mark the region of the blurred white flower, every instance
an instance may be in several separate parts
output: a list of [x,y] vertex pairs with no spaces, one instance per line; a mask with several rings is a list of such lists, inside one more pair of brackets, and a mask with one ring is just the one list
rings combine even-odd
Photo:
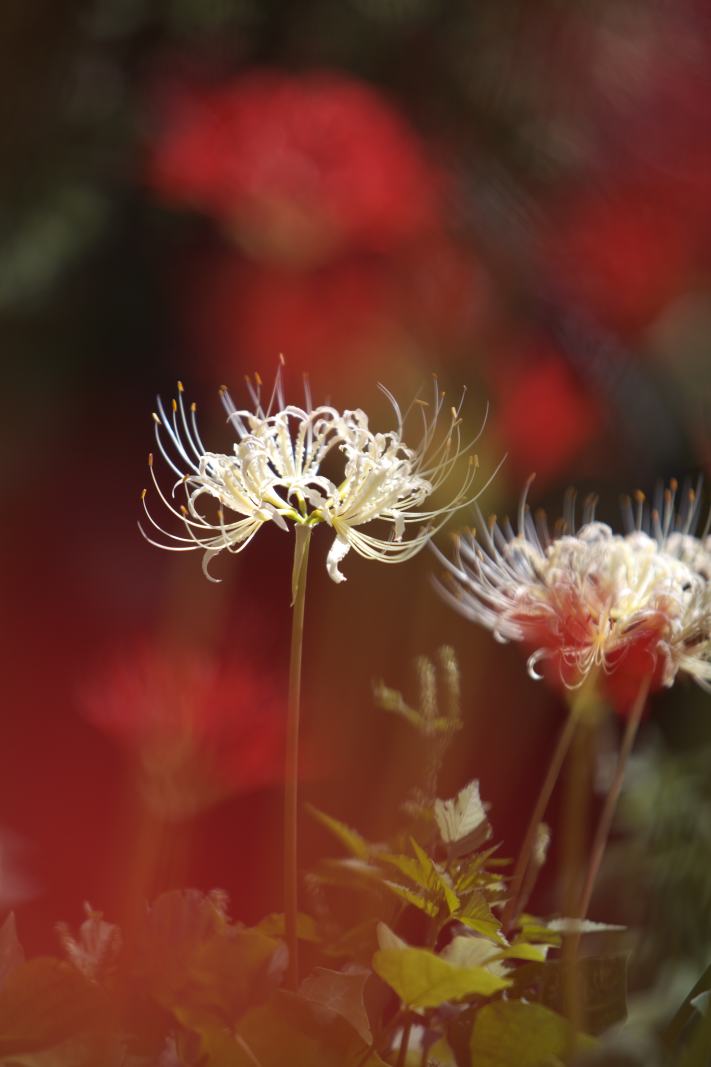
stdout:
[[[268,405],[262,403],[260,378],[247,382],[255,410],[237,409],[225,387],[220,393],[236,438],[232,455],[207,451],[199,435],[194,404],[186,405],[181,384],[168,412],[160,400],[154,418],[157,444],[161,454],[178,479],[168,495],[160,486],[149,456],[150,475],[162,502],[182,524],[181,535],[163,530],[148,510],[145,489],[142,496],[149,523],[174,544],[152,543],[175,551],[204,550],[203,569],[210,579],[209,562],[221,551],[241,552],[264,524],[270,522],[287,531],[289,523],[313,526],[324,522],[336,534],[327,559],[328,574],[336,583],[344,580],[338,565],[351,548],[363,557],[390,563],[402,562],[417,553],[455,510],[474,499],[470,492],[478,462],[473,454],[455,494],[440,507],[424,508],[425,501],[451,476],[458,461],[474,442],[462,444],[460,408],[452,408],[443,416],[444,396],[435,384],[432,404],[416,400],[412,406],[420,411],[422,423],[420,442],[414,450],[403,442],[405,420],[393,395],[384,390],[393,407],[397,428],[384,433],[373,432],[362,409],[339,411],[327,405],[313,407],[307,386],[304,408],[286,404],[279,372]],[[389,528],[386,536],[376,536],[359,528],[378,520]],[[185,491],[185,501],[177,506],[172,502],[179,487]],[[201,509],[212,501],[216,507],[210,516]],[[418,529],[408,538],[405,533],[413,524]]]
[[499,641],[519,640],[533,650],[528,661],[529,673],[537,679],[540,663],[552,668],[566,687],[578,687],[594,667],[606,672],[651,677],[652,688],[672,685],[679,670],[685,672],[707,688],[711,680],[711,540],[706,529],[700,538],[693,535],[699,518],[699,495],[693,491],[685,494],[680,512],[676,511],[677,484],[673,482],[650,509],[642,493],[624,504],[627,532],[622,536],[594,519],[595,500],[586,501],[582,526],[576,530],[574,500],[571,495],[557,536],[551,537],[544,515],[531,516],[523,494],[516,533],[509,523],[485,522],[478,512],[479,539],[474,531],[458,537],[453,561],[438,553],[447,570],[439,592],[462,614],[488,628]]
[[39,888],[35,880],[24,870],[23,859],[23,854],[28,847],[26,842],[12,831],[0,827],[0,911],[8,909],[36,896],[39,892]]

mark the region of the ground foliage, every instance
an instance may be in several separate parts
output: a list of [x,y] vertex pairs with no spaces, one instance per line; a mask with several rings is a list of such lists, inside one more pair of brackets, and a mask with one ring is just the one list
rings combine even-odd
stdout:
[[[604,1033],[626,1015],[626,956],[618,927],[521,915],[513,929],[503,929],[502,910],[508,895],[507,861],[499,856],[491,822],[475,780],[449,800],[437,797],[437,777],[448,744],[459,729],[458,677],[451,650],[441,649],[435,661],[418,660],[419,699],[416,708],[382,684],[375,688],[379,704],[400,715],[429,740],[425,783],[403,803],[402,824],[391,841],[373,843],[334,816],[312,809],[311,813],[336,842],[340,855],[324,858],[306,879],[304,898],[309,907],[298,920],[304,974],[297,990],[286,988],[287,955],[282,914],[269,915],[252,929],[231,920],[224,891],[168,890],[144,908],[131,928],[122,930],[86,904],[86,916],[76,933],[63,923],[57,926],[61,955],[26,960],[11,914],[0,928],[0,1067],[337,1067],[444,1067],[553,1067],[620,1062],[606,1056]],[[697,1067],[707,1062],[711,1030],[706,1010],[711,979],[704,974],[660,1039],[660,1063]],[[573,935],[580,943],[577,959],[566,957],[564,940]],[[576,990],[578,1028],[571,1026],[570,989]]]

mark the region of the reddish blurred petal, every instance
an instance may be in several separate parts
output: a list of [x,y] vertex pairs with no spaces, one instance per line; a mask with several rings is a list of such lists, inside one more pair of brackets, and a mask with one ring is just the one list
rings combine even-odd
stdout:
[[600,430],[602,415],[597,401],[586,392],[562,357],[551,350],[538,351],[532,347],[524,361],[501,359],[502,365],[510,368],[506,377],[497,372],[499,396],[496,402],[498,431],[519,479],[536,472],[538,484],[559,474]]
[[254,258],[275,262],[310,264],[321,262],[335,251],[350,247],[384,253],[438,225],[441,177],[428,159],[415,131],[375,89],[342,75],[313,72],[299,76],[257,69],[210,89],[180,85],[163,90],[157,132],[147,160],[147,181],[168,201],[190,205],[215,217]]
[[562,288],[605,324],[625,332],[633,332],[643,328],[656,318],[666,305],[688,287],[696,254],[695,223],[667,190],[633,186],[611,191],[599,191],[572,205],[552,241],[551,263]]

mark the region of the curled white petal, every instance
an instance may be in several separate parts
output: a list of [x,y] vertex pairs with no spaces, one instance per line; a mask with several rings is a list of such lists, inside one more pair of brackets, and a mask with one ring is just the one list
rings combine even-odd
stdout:
[[340,583],[346,580],[346,578],[339,569],[339,564],[345,557],[350,550],[350,544],[338,535],[334,540],[328,553],[326,564],[328,575],[335,583]]

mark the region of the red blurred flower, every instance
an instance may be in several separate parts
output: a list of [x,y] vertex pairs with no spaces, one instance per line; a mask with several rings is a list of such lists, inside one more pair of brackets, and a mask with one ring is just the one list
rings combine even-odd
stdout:
[[697,213],[678,200],[673,189],[633,182],[613,189],[597,190],[572,203],[558,224],[548,249],[551,266],[565,292],[581,302],[588,311],[606,325],[626,333],[633,333],[648,326],[669,303],[688,288],[696,268],[699,235]]
[[601,430],[602,412],[597,400],[577,378],[566,360],[546,341],[525,341],[518,352],[505,350],[494,358],[492,374],[497,397],[494,402],[497,432],[509,454],[513,473],[521,480],[536,472],[538,486],[561,474]]
[[90,721],[125,746],[139,764],[144,791],[150,803],[165,817],[182,817],[204,808],[227,794],[242,793],[281,783],[286,709],[281,695],[267,674],[243,660],[224,666],[196,653],[163,650],[158,644],[143,642],[125,650],[93,680],[84,696],[84,711]]
[[147,166],[147,180],[168,201],[192,205],[218,219],[253,257],[276,262],[317,263],[346,247],[385,252],[436,226],[439,219],[439,178],[414,131],[385,99],[369,86],[342,75],[318,72],[293,76],[279,71],[255,70],[212,88],[175,84],[163,90],[158,125]]
[[387,258],[365,255],[345,257],[309,271],[292,270],[283,266],[255,264],[229,251],[192,264],[180,284],[185,293],[186,325],[195,353],[209,365],[211,373],[229,379],[235,371],[273,363],[278,353],[283,351],[292,365],[308,370],[332,366],[392,365],[399,353],[411,358],[424,351],[430,364],[433,356],[468,347],[487,306],[489,283],[475,256],[441,238],[415,245],[408,255]]
[[239,368],[272,364],[282,350],[293,365],[308,370],[334,361],[357,364],[382,357],[392,350],[394,298],[389,275],[370,264],[350,259],[311,271],[294,271],[278,267],[258,266],[232,254],[204,264],[195,286],[191,288],[192,306],[188,305],[189,330],[194,339],[194,348],[227,378]]

